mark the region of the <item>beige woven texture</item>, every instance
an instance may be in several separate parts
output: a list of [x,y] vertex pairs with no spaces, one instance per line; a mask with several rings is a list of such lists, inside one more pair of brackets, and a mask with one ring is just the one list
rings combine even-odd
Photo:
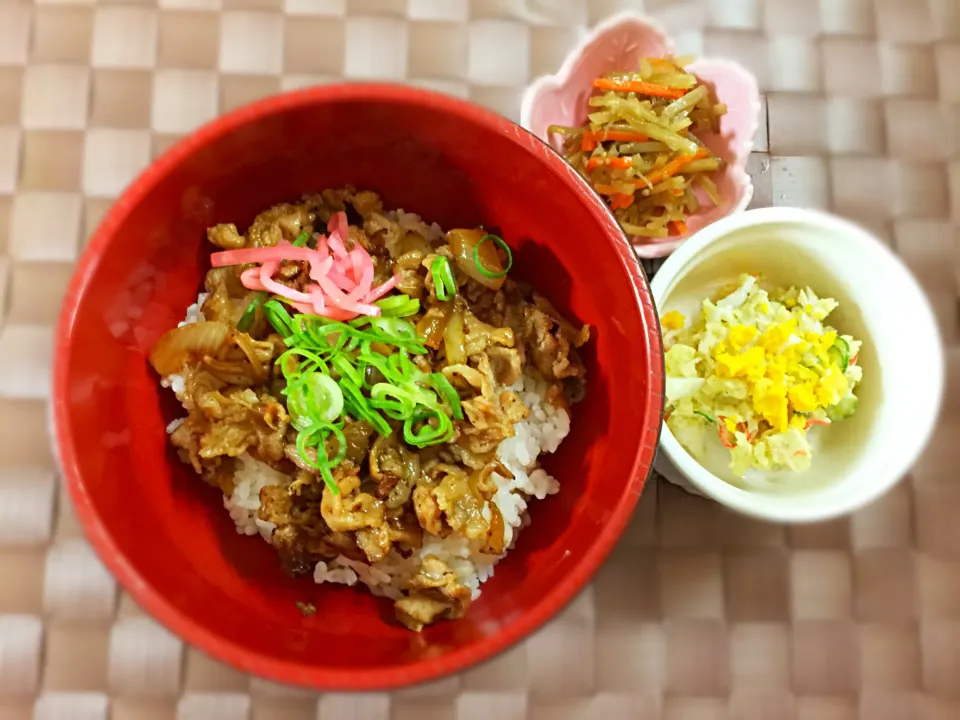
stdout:
[[[0,720],[585,720],[645,718],[676,720],[955,720],[960,717],[960,223],[960,0],[252,0],[0,0]],[[673,31],[682,50],[736,58],[757,74],[769,114],[752,158],[756,203],[831,208],[877,230],[916,272],[932,298],[948,348],[949,394],[937,434],[910,478],[882,500],[846,521],[787,529],[750,522],[668,485],[651,483],[627,535],[589,588],[551,624],[501,657],[460,677],[393,694],[355,696],[297,691],[241,675],[191,649],[146,617],[118,588],[85,541],[60,487],[45,429],[53,324],[73,264],[98,220],[127,183],[176,138],[226,110],[284,89],[348,78],[404,80],[465,96],[516,119],[521,89],[535,75],[553,71],[586,26],[625,6],[645,9]]]

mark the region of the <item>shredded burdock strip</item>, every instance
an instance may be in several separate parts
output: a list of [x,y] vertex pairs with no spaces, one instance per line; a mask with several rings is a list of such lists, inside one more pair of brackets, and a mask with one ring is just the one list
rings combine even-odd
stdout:
[[590,98],[587,122],[580,126],[550,126],[549,133],[562,137],[562,149],[565,159],[589,181],[594,190],[604,198],[627,233],[646,242],[687,234],[687,218],[705,206],[720,204],[719,190],[710,176],[725,165],[700,139],[700,135],[719,133],[721,116],[726,113],[726,106],[717,102],[710,89],[684,67],[690,59],[645,57],[640,59],[638,71],[614,71],[592,81],[597,94]]

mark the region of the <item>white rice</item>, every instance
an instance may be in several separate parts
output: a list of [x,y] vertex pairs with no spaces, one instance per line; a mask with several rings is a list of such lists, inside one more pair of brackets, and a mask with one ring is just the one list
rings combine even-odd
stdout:
[[408,213],[402,210],[385,212],[384,216],[391,220],[396,221],[404,231],[417,233],[432,241],[437,241],[444,236],[442,228],[435,222],[429,225],[423,221],[419,215],[412,213]]
[[[196,302],[188,307],[186,312],[185,319],[177,325],[179,328],[205,319],[202,310],[202,306],[208,297],[210,293],[200,293]],[[185,380],[182,375],[177,374],[173,374],[161,379],[161,386],[167,388],[171,388],[180,399],[185,390]],[[167,432],[172,433],[179,425],[181,421],[175,421],[168,426]]]
[[233,493],[229,497],[224,494],[223,503],[234,522],[238,533],[251,536],[259,533],[262,538],[269,543],[276,526],[272,523],[259,519],[258,512],[260,505],[260,489],[270,485],[284,485],[292,481],[290,477],[245,454],[239,457],[240,467],[235,473]]
[[178,418],[169,423],[166,428],[166,432],[171,435],[187,418]]
[[[539,466],[538,459],[541,454],[555,452],[570,430],[569,413],[544,402],[548,384],[531,373],[526,373],[515,385],[507,389],[516,391],[530,412],[528,417],[514,426],[515,435],[503,441],[498,448],[499,460],[515,475],[512,481],[493,473],[498,488],[492,499],[504,519],[504,544],[508,552],[513,547],[522,528],[529,524],[528,502],[559,492],[559,482]],[[480,585],[493,575],[495,566],[506,554],[495,556],[480,552],[480,543],[452,535],[444,539],[424,532],[422,549],[405,559],[393,549],[384,560],[374,564],[358,562],[342,556],[316,565],[313,574],[315,583],[337,583],[351,586],[361,581],[374,594],[397,599],[402,596],[400,589],[408,579],[417,574],[424,557],[434,555],[456,573],[460,582],[471,589],[474,599],[480,595]],[[222,501],[241,535],[259,536],[270,544],[275,525],[258,519],[260,491],[264,486],[289,483],[292,478],[245,454],[239,457],[241,465],[235,475],[233,494]],[[428,237],[442,237],[442,230],[437,224],[427,225],[416,215],[399,211],[386,214],[406,230],[420,233]],[[200,308],[208,295],[202,292],[195,303],[189,307],[181,326],[204,319]],[[162,386],[171,388],[179,397],[185,389],[183,376],[172,375],[162,379]],[[166,431],[171,434],[184,420],[180,419],[170,423]]]

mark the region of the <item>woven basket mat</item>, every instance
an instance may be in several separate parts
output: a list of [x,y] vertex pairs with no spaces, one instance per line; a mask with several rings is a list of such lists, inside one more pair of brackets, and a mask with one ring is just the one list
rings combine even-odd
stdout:
[[[655,718],[674,720],[957,720],[960,715],[960,331],[957,324],[960,267],[960,0],[150,0],[0,0],[0,720],[547,720]],[[189,648],[145,616],[119,589],[86,543],[61,489],[45,431],[53,326],[68,275],[93,227],[125,185],[176,138],[218,114],[276,91],[348,77],[405,80],[475,100],[515,119],[522,87],[537,74],[553,71],[586,26],[628,5],[649,11],[675,33],[681,51],[735,57],[757,74],[768,113],[751,160],[756,204],[830,208],[876,229],[918,274],[933,301],[948,348],[949,395],[938,432],[910,478],[873,506],[841,522],[788,529],[747,521],[665,483],[651,483],[630,530],[592,585],[550,625],[502,656],[458,677],[393,694],[317,695],[244,676]]]

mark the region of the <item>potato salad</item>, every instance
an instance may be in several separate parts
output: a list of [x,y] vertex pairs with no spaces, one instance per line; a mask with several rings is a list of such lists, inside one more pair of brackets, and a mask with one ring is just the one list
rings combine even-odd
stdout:
[[665,345],[666,389],[666,421],[675,438],[695,457],[702,456],[709,442],[719,442],[729,450],[732,473],[741,478],[749,469],[806,471],[810,466],[813,452],[809,434],[815,428],[839,422],[855,414],[858,402],[855,390],[863,375],[857,362],[862,342],[841,333],[824,322],[839,305],[834,299],[818,297],[810,288],[766,291],[756,276],[742,275],[737,286],[720,291],[718,300],[704,299],[699,314],[689,320],[676,310],[665,313],[661,319]]

